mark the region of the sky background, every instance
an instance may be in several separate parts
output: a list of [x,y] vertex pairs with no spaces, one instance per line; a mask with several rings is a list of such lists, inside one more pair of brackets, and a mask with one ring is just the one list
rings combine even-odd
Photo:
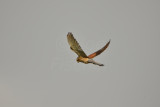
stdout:
[[[0,0],[0,107],[160,107],[160,0]],[[95,61],[102,63],[106,66],[101,67],[91,64],[76,63],[76,59],[77,55],[69,49],[66,36],[68,32],[72,32],[74,36],[80,44],[82,48],[88,55],[101,48],[111,39],[111,43],[107,50],[103,52],[100,56],[96,57]]]

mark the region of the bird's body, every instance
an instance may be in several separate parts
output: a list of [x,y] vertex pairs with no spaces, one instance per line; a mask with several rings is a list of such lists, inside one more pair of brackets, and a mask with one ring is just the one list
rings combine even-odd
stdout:
[[88,64],[88,62],[89,58],[85,58],[81,56],[77,57],[77,62],[79,63],[80,62],[84,62],[82,63]]
[[95,60],[91,59],[98,55],[100,54],[109,46],[110,42],[110,41],[102,48],[99,50],[93,53],[88,56],[86,55],[82,49],[79,44],[73,36],[73,35],[70,31],[67,35],[68,42],[70,46],[71,50],[72,50],[78,55],[77,60],[77,62],[81,62],[86,64],[91,63],[96,64],[94,65],[104,66],[104,65],[94,61]]

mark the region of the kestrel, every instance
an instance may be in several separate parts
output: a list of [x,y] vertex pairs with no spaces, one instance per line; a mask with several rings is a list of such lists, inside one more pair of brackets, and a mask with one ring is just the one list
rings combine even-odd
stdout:
[[70,46],[70,49],[76,53],[78,55],[77,60],[78,63],[81,62],[86,64],[91,63],[96,64],[94,65],[104,66],[104,65],[94,61],[92,58],[93,58],[100,54],[109,46],[110,42],[110,41],[102,48],[99,50],[93,53],[88,56],[87,56],[80,46],[79,44],[73,36],[73,35],[70,31],[67,35],[68,42]]

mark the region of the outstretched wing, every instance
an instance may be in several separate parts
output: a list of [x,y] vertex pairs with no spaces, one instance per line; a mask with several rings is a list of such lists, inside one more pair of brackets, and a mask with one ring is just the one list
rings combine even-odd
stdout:
[[93,58],[98,55],[100,54],[109,46],[110,42],[110,40],[104,47],[97,51],[93,53],[88,56],[89,58]]
[[88,58],[87,56],[82,49],[79,44],[73,36],[73,35],[70,31],[67,35],[68,42],[70,46],[71,49],[79,56],[85,57]]

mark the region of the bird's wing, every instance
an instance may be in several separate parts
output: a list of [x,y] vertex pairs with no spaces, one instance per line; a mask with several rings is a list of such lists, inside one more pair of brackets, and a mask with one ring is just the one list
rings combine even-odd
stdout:
[[68,42],[70,46],[71,49],[79,56],[85,57],[88,58],[87,56],[82,49],[79,44],[73,36],[73,35],[70,31],[67,35]]
[[88,56],[89,58],[93,58],[100,54],[109,46],[110,42],[110,40],[104,47],[97,51],[93,53]]

